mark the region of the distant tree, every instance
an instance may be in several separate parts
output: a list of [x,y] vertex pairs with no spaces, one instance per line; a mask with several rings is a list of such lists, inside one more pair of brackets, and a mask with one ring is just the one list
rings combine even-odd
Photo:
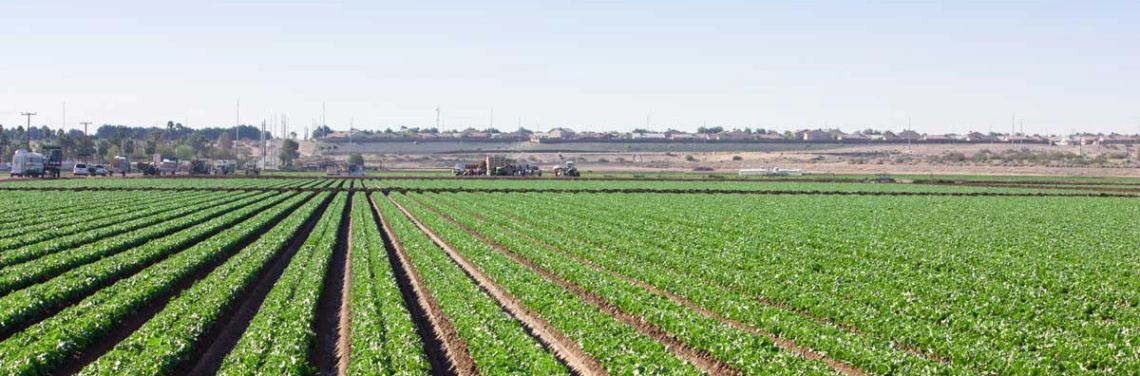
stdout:
[[637,128],[632,131],[632,133],[638,133],[642,134],[647,133],[655,133],[651,130],[642,128]]
[[190,160],[194,158],[196,154],[196,150],[192,147],[188,145],[177,145],[174,149],[174,155],[181,160]]
[[524,127],[519,127],[517,131],[518,133],[522,135],[526,135],[533,134],[534,132]]
[[720,126],[715,126],[717,127],[699,127],[697,133],[702,134],[713,134],[720,133],[724,131],[724,128]]
[[135,141],[131,140],[128,140],[124,142],[123,146],[122,151],[128,155],[130,155],[134,154],[135,150]]
[[355,165],[363,167],[365,162],[364,163],[364,159],[362,155],[358,153],[352,153],[348,159],[348,163],[351,165]]
[[231,137],[228,132],[222,132],[217,139],[217,147],[224,151],[230,151],[233,147],[233,141]]
[[280,152],[278,156],[279,159],[283,165],[291,165],[292,161],[297,157],[298,153],[299,145],[296,141],[291,139],[283,140],[283,145]]
[[108,152],[112,145],[109,141],[104,139],[105,140],[99,140],[95,149],[96,155],[101,157],[105,156]]
[[484,128],[483,132],[488,133],[494,134],[495,133],[501,133],[499,130],[493,127],[490,127],[485,129]]
[[790,131],[785,131],[784,135],[783,135],[786,140],[794,140],[795,138],[795,134],[789,130]]

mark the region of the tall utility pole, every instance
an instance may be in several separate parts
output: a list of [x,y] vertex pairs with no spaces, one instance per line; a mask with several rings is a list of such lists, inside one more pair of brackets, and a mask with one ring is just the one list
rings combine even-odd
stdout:
[[494,128],[494,111],[492,108],[490,111],[490,128]]
[[86,136],[90,135],[88,133],[88,126],[92,123],[90,122],[80,122],[80,124],[84,126],[84,135]]
[[260,137],[259,138],[260,156],[261,162],[259,168],[266,169],[266,163],[265,159],[266,155],[265,134],[266,130],[266,122],[264,119],[261,123]]
[[237,100],[236,112],[235,119],[234,142],[237,142],[239,139],[240,116],[240,96]]
[[21,116],[27,116],[27,125],[25,129],[26,148],[30,150],[30,133],[31,128],[30,123],[31,116],[37,115],[33,112],[21,112]]
[[322,133],[326,138],[328,133],[323,130],[327,127],[327,125],[325,115],[325,104],[326,103],[322,102],[322,106],[321,125]]
[[439,106],[437,104],[437,108],[435,110],[436,114],[436,118],[435,123],[437,131],[438,131],[442,134],[441,121],[441,110]]

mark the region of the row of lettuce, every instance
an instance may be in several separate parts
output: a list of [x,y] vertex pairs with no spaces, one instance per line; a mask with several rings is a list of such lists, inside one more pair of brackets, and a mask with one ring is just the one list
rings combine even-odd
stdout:
[[[412,196],[493,237],[505,229],[497,238],[521,253],[537,240],[599,266],[610,273],[637,280],[685,298],[706,309],[791,340],[871,373],[935,374],[960,373],[1026,374],[1073,373],[1134,373],[1140,370],[1140,335],[1133,329],[1140,324],[1140,284],[1135,265],[1140,238],[1119,235],[1118,229],[1130,227],[1140,209],[1132,199],[892,197],[803,197],[615,195],[587,195],[570,202],[557,195],[430,194]],[[548,230],[557,228],[576,230],[572,233]]]

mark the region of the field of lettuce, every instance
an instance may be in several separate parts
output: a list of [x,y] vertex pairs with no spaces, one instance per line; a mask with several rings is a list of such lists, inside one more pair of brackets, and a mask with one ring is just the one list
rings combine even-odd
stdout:
[[118,179],[0,182],[4,224],[0,229],[0,374],[13,375],[504,375],[687,375],[969,375],[1140,374],[1140,198],[1130,185],[1110,185],[1111,193],[1053,182],[997,186],[812,182],[334,179],[306,177],[246,179]]

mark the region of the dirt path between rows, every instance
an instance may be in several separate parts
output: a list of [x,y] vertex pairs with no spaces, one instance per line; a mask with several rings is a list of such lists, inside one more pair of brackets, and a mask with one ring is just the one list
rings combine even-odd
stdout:
[[376,222],[380,224],[394,269],[402,291],[425,344],[425,349],[433,369],[433,375],[457,375],[462,376],[479,375],[480,373],[465,341],[458,335],[458,331],[439,305],[434,295],[427,287],[422,276],[408,257],[402,244],[396,236],[384,214],[376,203],[374,196],[369,196]]
[[342,370],[346,371],[350,360],[347,347],[342,349],[342,342],[347,342],[348,328],[344,327],[348,319],[349,309],[347,302],[348,255],[351,251],[352,224],[350,216],[352,204],[350,195],[344,210],[341,214],[341,225],[337,230],[337,237],[329,267],[324,279],[315,319],[315,348],[310,353],[310,363],[316,367],[322,375],[343,375]]
[[[808,311],[793,307],[785,303],[775,301],[767,297],[745,292],[733,287],[701,277],[689,275],[693,278],[698,279],[702,282],[721,288],[728,291],[750,297],[759,303],[769,307],[786,311],[817,322],[857,334],[863,334],[863,330],[851,324],[837,321],[833,319],[816,315]],[[919,357],[945,364],[952,364],[951,358],[909,347],[892,341],[891,345],[898,350],[903,351]],[[579,239],[580,242],[599,249],[604,249],[615,252],[606,245],[587,239]],[[528,238],[547,247],[552,247],[530,236],[505,227],[499,227]],[[535,223],[508,215],[503,216],[517,223]],[[484,217],[474,213],[467,213],[486,222]],[[460,209],[449,203],[443,203],[453,208]],[[590,265],[589,261],[582,259],[585,264]],[[679,272],[670,268],[670,272]],[[579,258],[569,255],[570,257]],[[642,262],[646,261],[638,259]]]
[[[171,290],[157,297],[139,311],[120,321],[117,326],[97,342],[78,354],[65,361],[55,372],[62,375],[74,374],[111,350],[116,345],[127,338],[148,321],[164,309],[170,301],[180,293],[208,275],[239,252],[258,240],[262,234],[254,233],[244,239],[235,246],[232,251],[208,263],[185,279],[181,281]],[[277,225],[288,216],[289,210],[270,221],[269,228]]]
[[311,234],[316,225],[327,210],[333,199],[331,194],[306,221],[299,231],[294,234],[283,250],[277,253],[269,263],[269,267],[258,273],[252,288],[247,287],[235,300],[236,304],[221,315],[212,325],[206,336],[196,343],[190,357],[177,368],[175,374],[209,375],[217,374],[226,356],[230,354],[246,331],[270,292],[298,251]]
[[555,328],[537,313],[527,307],[486,274],[428,228],[396,201],[391,201],[426,234],[471,278],[478,284],[480,288],[491,296],[501,308],[522,324],[532,336],[547,348],[573,372],[579,375],[604,375],[609,374],[599,361],[582,350],[579,344],[571,340]]
[[[448,217],[437,212],[441,217],[491,246],[506,256],[541,275],[548,280],[555,283],[614,318],[633,328],[639,333],[655,340],[664,345],[668,351],[692,364],[697,368],[710,375],[744,375],[741,371],[731,365],[718,360],[711,355],[677,339],[674,335],[655,325],[649,323],[642,317],[631,314],[622,310],[600,296],[588,291],[583,288],[564,279],[518,255],[498,243],[486,238]],[[414,216],[401,206],[401,210],[434,240],[440,238],[431,229],[426,227]],[[445,243],[440,240],[436,240],[442,247]],[[435,211],[431,208],[425,207],[430,211]]]
[[[808,359],[821,361],[842,374],[853,376],[864,376],[868,374],[847,363],[831,358],[825,354],[806,347],[797,345],[794,340],[783,338],[753,326],[726,317],[698,305],[685,298],[647,283],[612,271],[583,258],[531,236],[491,222],[482,216],[462,209],[448,203],[441,203],[458,211],[462,211],[484,223],[503,229],[528,240],[558,254],[572,259],[590,268],[667,298],[686,307],[734,328],[767,338],[780,347]],[[453,223],[457,223],[451,218],[436,212]],[[419,202],[419,200],[409,197],[413,200]],[[477,235],[483,240],[483,235]]]

